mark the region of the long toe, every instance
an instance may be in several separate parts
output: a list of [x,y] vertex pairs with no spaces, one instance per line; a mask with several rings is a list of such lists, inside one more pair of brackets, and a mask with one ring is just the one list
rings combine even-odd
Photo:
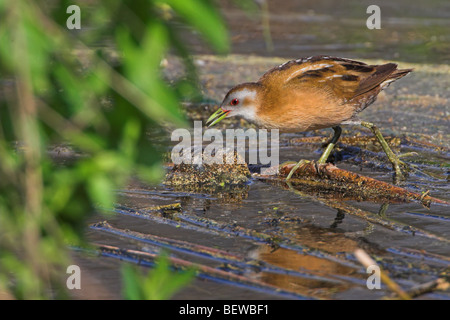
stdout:
[[395,171],[395,180],[397,181],[401,181],[406,180],[406,178],[412,170],[411,166],[408,164],[398,159],[400,158],[396,157],[396,159],[392,162],[393,168]]
[[288,181],[290,180],[292,176],[298,168],[300,168],[303,164],[310,163],[310,161],[308,160],[303,160],[303,159],[299,161],[291,170],[288,175],[286,179],[286,181]]

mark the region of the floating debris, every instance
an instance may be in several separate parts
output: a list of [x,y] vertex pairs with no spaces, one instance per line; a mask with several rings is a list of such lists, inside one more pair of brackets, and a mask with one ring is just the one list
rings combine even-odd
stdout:
[[[291,185],[300,188],[305,185],[312,187],[318,190],[332,190],[336,193],[340,193],[348,197],[352,197],[360,201],[393,202],[409,202],[416,201],[429,208],[432,202],[446,205],[450,205],[450,203],[446,201],[432,197],[427,194],[418,194],[397,186],[339,168],[331,164],[317,164],[312,161],[304,164],[296,170],[290,181]],[[264,180],[274,180],[286,184],[285,180],[295,164],[288,164],[283,166],[279,170],[279,175],[275,177],[257,175],[258,178]]]

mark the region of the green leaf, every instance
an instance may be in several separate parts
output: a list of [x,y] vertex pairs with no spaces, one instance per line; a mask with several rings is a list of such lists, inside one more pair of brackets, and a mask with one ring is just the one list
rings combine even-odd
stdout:
[[229,36],[222,17],[214,7],[212,1],[204,0],[159,0],[158,2],[167,4],[181,17],[190,25],[200,32],[207,41],[220,53],[226,53],[229,49]]
[[117,42],[122,52],[124,52],[123,63],[124,72],[127,77],[136,88],[130,88],[136,98],[138,93],[143,100],[141,105],[138,106],[146,115],[159,122],[164,121],[169,121],[181,125],[185,124],[183,117],[180,111],[178,98],[173,89],[169,88],[163,80],[160,71],[160,64],[168,48],[168,33],[163,24],[156,22],[150,22],[146,31],[141,45],[135,44],[129,31],[125,29],[118,29],[116,33]]
[[101,207],[108,208],[112,207],[115,198],[113,192],[114,188],[112,183],[110,179],[105,175],[101,173],[92,176],[88,181],[88,188],[90,195],[95,203],[98,203]]
[[123,291],[123,297],[128,300],[139,300],[143,298],[141,287],[142,287],[141,281],[141,277],[137,269],[133,266],[129,264],[124,264],[121,269],[121,271],[123,286],[122,293]]
[[195,269],[191,268],[185,271],[172,271],[169,258],[164,252],[158,258],[155,263],[155,267],[146,275],[142,275],[139,269],[127,264],[122,267],[122,272],[124,284],[124,291],[123,289],[124,298],[132,300],[165,300],[169,299],[178,291],[189,284],[194,278],[196,273]]

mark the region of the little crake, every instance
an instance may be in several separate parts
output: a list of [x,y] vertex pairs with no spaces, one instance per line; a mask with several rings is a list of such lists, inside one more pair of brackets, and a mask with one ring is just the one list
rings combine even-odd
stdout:
[[[208,119],[207,124],[214,125],[225,117],[239,116],[263,128],[270,129],[278,129],[282,132],[300,132],[332,127],[334,131],[334,135],[325,151],[318,162],[325,163],[341,133],[340,124],[359,124],[371,129],[378,139],[393,166],[397,178],[404,177],[400,167],[404,165],[389,147],[376,126],[370,123],[359,120],[356,115],[375,101],[378,94],[392,82],[410,73],[413,69],[397,69],[397,65],[393,63],[378,65],[369,65],[365,63],[348,59],[325,56],[314,56],[287,62],[266,72],[257,82],[239,84],[230,90],[225,97],[220,108]],[[289,180],[302,161],[288,175]]]

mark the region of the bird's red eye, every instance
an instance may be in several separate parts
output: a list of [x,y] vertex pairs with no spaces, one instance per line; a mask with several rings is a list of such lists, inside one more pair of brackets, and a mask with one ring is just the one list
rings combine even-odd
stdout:
[[239,100],[237,99],[233,99],[230,103],[230,105],[234,106],[238,104],[239,102]]

